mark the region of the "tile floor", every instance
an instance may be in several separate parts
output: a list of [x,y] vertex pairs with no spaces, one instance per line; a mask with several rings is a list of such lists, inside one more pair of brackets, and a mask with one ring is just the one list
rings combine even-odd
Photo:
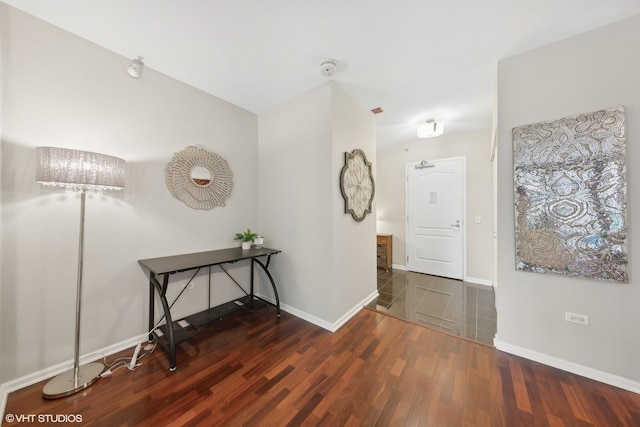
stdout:
[[492,346],[496,330],[496,316],[494,292],[493,287],[417,273],[391,269],[387,272],[378,268],[378,285],[379,297],[367,307],[440,330]]

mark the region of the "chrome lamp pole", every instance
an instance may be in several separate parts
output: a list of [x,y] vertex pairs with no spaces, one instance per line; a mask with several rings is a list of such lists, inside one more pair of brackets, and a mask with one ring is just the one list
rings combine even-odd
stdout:
[[100,193],[105,190],[120,190],[124,188],[125,166],[124,160],[114,157],[96,153],[53,147],[36,147],[37,161],[36,182],[46,185],[52,185],[64,187],[68,191],[79,191],[81,198],[78,263],[76,302],[75,333],[74,362],[73,369],[64,372],[51,379],[43,389],[43,399],[55,399],[65,397],[85,389],[99,379],[104,367],[102,363],[96,362],[80,365],[80,334],[84,254],[84,233],[86,192]]

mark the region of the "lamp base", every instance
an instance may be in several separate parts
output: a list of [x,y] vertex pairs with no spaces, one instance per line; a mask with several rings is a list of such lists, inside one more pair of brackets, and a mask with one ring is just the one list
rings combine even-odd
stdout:
[[104,365],[99,362],[94,362],[83,365],[78,368],[78,376],[74,379],[74,369],[62,373],[53,378],[47,383],[43,389],[43,399],[55,399],[65,397],[78,392],[88,387],[98,380],[104,369]]

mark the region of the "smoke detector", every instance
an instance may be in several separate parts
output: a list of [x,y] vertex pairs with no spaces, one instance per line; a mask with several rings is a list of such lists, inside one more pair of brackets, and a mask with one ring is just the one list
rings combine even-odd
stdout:
[[127,68],[127,72],[131,77],[136,78],[136,79],[141,77],[142,71],[144,67],[143,59],[140,55],[137,58],[133,60],[129,66]]
[[332,60],[324,60],[320,65],[320,73],[325,77],[330,77],[334,75],[337,71],[337,65],[336,61]]

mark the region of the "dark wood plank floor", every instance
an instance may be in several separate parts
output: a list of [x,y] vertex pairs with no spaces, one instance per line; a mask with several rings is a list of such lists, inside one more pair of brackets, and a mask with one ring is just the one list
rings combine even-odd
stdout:
[[[607,426],[640,426],[640,395],[625,391],[507,354],[486,346],[448,335],[367,309],[361,311],[336,333],[331,333],[286,313],[277,321],[270,307],[251,314],[240,313],[205,328],[193,339],[178,346],[178,370],[169,373],[167,354],[158,348],[137,371],[118,370],[110,377],[101,379],[85,391],[63,399],[48,401],[41,399],[42,383],[10,394],[4,414],[61,414],[81,416],[82,422],[68,425],[99,426],[404,426]],[[27,423],[8,423],[5,418],[2,425],[22,425]]]

